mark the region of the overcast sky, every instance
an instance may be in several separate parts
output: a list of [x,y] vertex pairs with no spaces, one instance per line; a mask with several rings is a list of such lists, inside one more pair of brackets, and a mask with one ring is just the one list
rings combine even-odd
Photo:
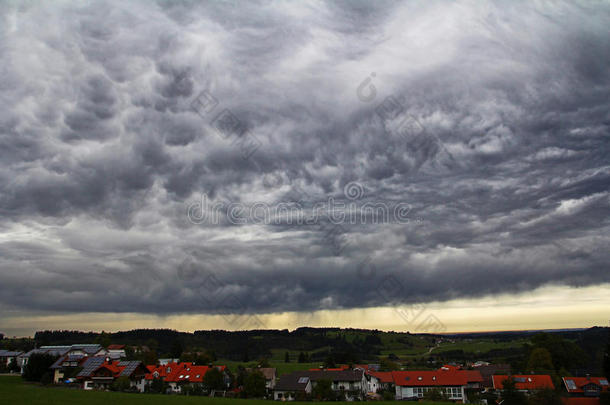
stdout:
[[[584,326],[602,322],[610,302],[610,191],[610,2],[347,1],[335,2],[51,2],[46,4],[3,2],[0,6],[0,272],[0,331],[24,335],[43,328],[111,329],[152,326],[186,329],[268,327],[331,324],[416,330],[415,315],[425,311],[448,330],[536,327]],[[229,217],[230,205],[276,207],[284,202],[307,210],[331,199],[357,210],[365,203],[402,209],[401,219],[331,222],[327,217],[310,224],[292,224],[285,220],[239,224]],[[579,314],[530,314],[530,323],[518,321],[523,298],[552,310],[568,295]],[[482,326],[480,310],[495,299],[497,323]],[[466,305],[473,311],[458,322],[450,309]],[[199,210],[203,202],[220,208]],[[211,211],[221,219],[209,221]]]

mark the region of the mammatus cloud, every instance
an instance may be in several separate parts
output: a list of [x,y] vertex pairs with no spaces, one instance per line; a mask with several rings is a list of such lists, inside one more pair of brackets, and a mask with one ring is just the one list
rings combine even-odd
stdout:
[[[166,313],[214,313],[234,310],[235,302],[245,303],[249,312],[307,311],[435,301],[532,290],[547,284],[586,286],[609,281],[610,136],[609,123],[610,4],[601,2],[507,3],[432,2],[178,3],[134,1],[87,4],[0,5],[0,99],[4,107],[0,112],[0,303],[23,310]],[[204,194],[211,202],[273,205],[298,201],[308,208],[330,198],[346,203],[355,197],[344,192],[348,184],[359,184],[356,196],[359,203],[409,203],[410,223],[341,224],[341,253],[332,248],[325,225],[193,223],[185,213]],[[260,145],[246,158],[234,141],[220,137],[211,120],[226,109]],[[205,90],[218,104],[208,115],[198,114],[191,105]],[[384,114],[383,103],[389,100],[401,106]],[[404,120],[412,120],[409,132],[400,133]]]

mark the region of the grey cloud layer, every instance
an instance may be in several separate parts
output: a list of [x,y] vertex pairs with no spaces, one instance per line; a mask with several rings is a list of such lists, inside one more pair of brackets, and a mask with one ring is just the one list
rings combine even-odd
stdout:
[[[609,281],[610,98],[610,5],[605,2],[558,2],[533,5],[526,2],[382,2],[153,3],[141,2],[0,6],[0,101],[0,233],[0,303],[17,308],[65,311],[171,312],[214,312],[231,308],[230,297],[246,303],[250,312],[360,307],[525,291],[550,283],[581,286]],[[319,226],[272,226],[194,225],[186,219],[186,206],[204,194],[216,201],[277,203],[302,198],[308,205],[332,197],[342,199],[345,184],[357,180],[365,189],[364,202],[404,201],[412,205],[412,224],[344,225],[346,248],[337,256]],[[188,106],[205,88],[220,102],[213,115],[228,107],[263,145],[247,160]],[[380,118],[374,108],[392,94],[425,129],[425,134],[405,138],[392,132],[394,120]],[[358,100],[356,89],[372,72],[377,98],[369,103]],[[357,268],[367,257],[377,270],[367,279]],[[211,292],[205,281],[209,271],[223,283]],[[397,281],[402,288],[386,289],[387,280]]]

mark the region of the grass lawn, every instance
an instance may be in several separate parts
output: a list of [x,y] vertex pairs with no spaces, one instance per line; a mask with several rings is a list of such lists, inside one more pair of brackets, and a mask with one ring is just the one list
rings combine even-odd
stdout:
[[[272,404],[275,402],[268,400],[251,400],[180,396],[172,395],[132,394],[110,392],[88,391],[73,389],[50,387],[45,387],[24,383],[19,376],[0,376],[0,400],[1,404],[48,405],[71,405],[75,404],[90,405],[128,405],[132,404],[141,405],[184,405],[205,403],[218,405],[239,403],[246,405]],[[418,402],[422,405],[442,405],[439,403],[425,402]],[[398,402],[379,402],[375,401],[374,404],[398,404]],[[312,404],[312,402],[304,402],[300,404]],[[291,403],[298,404],[296,401]]]

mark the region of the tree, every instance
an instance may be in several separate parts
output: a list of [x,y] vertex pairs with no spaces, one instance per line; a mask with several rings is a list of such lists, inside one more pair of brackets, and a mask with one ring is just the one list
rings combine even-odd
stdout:
[[289,352],[285,352],[285,354],[284,359],[285,363],[289,363],[290,361],[290,357]]
[[203,379],[203,383],[208,389],[213,390],[224,390],[225,388],[224,377],[221,371],[214,367],[207,371]]
[[167,383],[161,379],[157,378],[156,378],[151,381],[151,384],[146,387],[146,391],[148,392],[155,393],[165,393],[167,388]]
[[501,395],[502,401],[503,399],[502,405],[527,405],[527,400],[525,394],[517,390],[515,381],[510,377],[503,381],[503,387]]
[[303,363],[307,362],[307,360],[306,356],[304,352],[300,352],[298,356],[298,363]]
[[115,391],[125,392],[130,390],[131,386],[129,378],[125,376],[121,376],[117,378],[117,379],[113,381],[110,387],[110,390]]
[[551,353],[547,349],[543,348],[535,348],[531,353],[527,365],[527,370],[541,373],[548,372],[552,372],[555,370],[553,365]]
[[244,391],[247,398],[260,398],[265,396],[266,392],[266,381],[264,376],[261,372],[257,371],[253,371],[246,376],[244,384]]
[[600,405],[610,405],[610,392],[602,392],[600,395]]
[[31,381],[40,382],[44,374],[48,372],[49,368],[57,359],[57,357],[46,354],[41,354],[35,353],[30,356],[24,370],[23,378],[27,381]]
[[324,364],[324,368],[334,368],[336,367],[335,362],[333,356],[330,355],[325,359]]
[[325,379],[321,379],[317,381],[316,385],[313,389],[313,393],[315,397],[319,400],[331,400],[329,401],[335,400],[335,394],[332,388],[332,381]]
[[170,352],[170,357],[176,359],[176,358],[180,358],[183,352],[183,348],[181,343],[179,340],[175,340],[172,345]]
[[154,365],[158,363],[158,358],[156,350],[151,350],[143,353],[143,360],[144,364],[149,365]]
[[104,331],[103,330],[99,336],[95,339],[95,343],[99,344],[105,348],[107,348],[111,343],[111,338],[110,334],[109,334]]

